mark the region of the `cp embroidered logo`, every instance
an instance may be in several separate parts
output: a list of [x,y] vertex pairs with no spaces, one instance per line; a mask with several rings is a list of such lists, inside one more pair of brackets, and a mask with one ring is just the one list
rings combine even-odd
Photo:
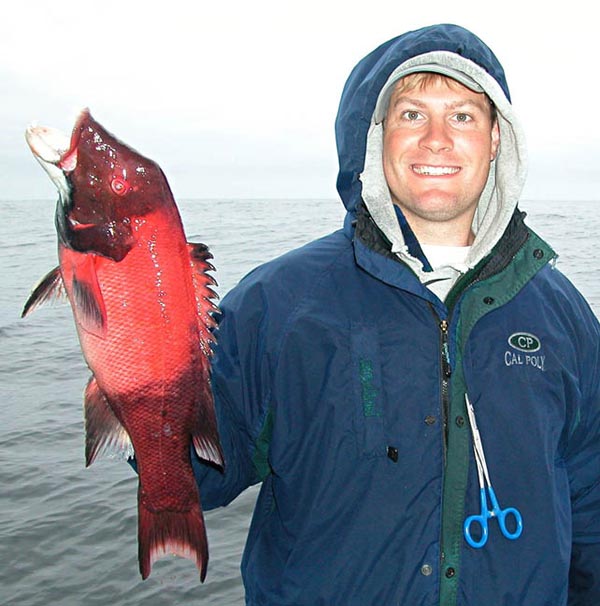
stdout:
[[522,352],[535,352],[541,349],[541,342],[536,336],[530,333],[522,332],[513,334],[508,338],[508,342],[511,347]]
[[507,342],[511,349],[507,350],[504,355],[504,361],[506,366],[511,367],[515,366],[532,367],[544,372],[545,370],[545,355],[541,354],[542,342],[536,335],[526,332],[516,332],[509,336]]

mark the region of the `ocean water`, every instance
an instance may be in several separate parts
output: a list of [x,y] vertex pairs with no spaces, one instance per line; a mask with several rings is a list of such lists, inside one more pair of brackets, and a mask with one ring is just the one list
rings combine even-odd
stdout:
[[[244,604],[239,565],[257,489],[249,489],[228,507],[205,513],[211,555],[206,583],[200,584],[196,568],[190,561],[173,557],[158,561],[146,582],[139,577],[137,557],[137,478],[125,462],[104,458],[85,469],[82,409],[82,394],[89,375],[80,352],[69,306],[65,303],[43,307],[24,320],[19,318],[22,306],[34,284],[56,264],[56,237],[53,224],[54,201],[0,201],[0,239],[2,287],[0,296],[0,522],[0,604],[26,606],[109,605],[113,606],[236,605]],[[214,254],[219,294],[224,295],[252,267],[341,226],[344,214],[341,204],[334,200],[183,200],[179,205],[189,240],[208,244]],[[596,314],[600,315],[600,259],[597,248],[600,225],[600,202],[538,201],[520,204],[529,214],[528,222],[560,255],[558,266],[586,296]]]

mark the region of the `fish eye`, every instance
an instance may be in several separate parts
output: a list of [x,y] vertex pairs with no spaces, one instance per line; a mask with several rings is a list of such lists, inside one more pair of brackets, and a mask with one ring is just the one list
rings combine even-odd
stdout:
[[120,196],[124,196],[129,192],[130,188],[128,181],[119,177],[114,177],[112,180],[110,185],[113,192]]

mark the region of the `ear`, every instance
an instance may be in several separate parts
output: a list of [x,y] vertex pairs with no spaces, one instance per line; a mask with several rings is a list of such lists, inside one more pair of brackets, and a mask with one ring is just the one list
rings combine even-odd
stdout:
[[500,138],[499,123],[497,118],[492,126],[491,133],[491,153],[490,162],[496,159],[498,151],[500,144]]

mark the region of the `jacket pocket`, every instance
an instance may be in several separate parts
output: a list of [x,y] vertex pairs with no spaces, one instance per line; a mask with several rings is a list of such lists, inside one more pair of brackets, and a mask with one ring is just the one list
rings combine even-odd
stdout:
[[350,332],[351,340],[353,389],[354,413],[354,428],[357,439],[359,455],[368,458],[386,456],[386,447],[384,425],[384,411],[381,362],[378,332],[375,327],[358,323],[351,323]]

